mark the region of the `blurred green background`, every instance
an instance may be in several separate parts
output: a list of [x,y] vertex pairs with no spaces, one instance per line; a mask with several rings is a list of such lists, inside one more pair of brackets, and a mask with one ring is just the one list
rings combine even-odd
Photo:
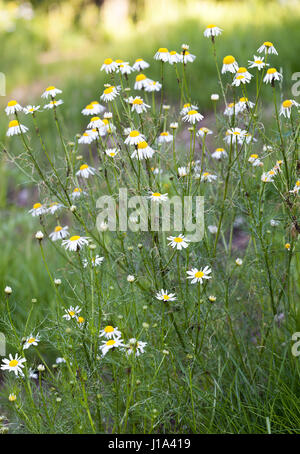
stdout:
[[[146,75],[154,79],[160,79],[160,65],[154,64],[153,55],[158,47],[167,47],[171,50],[180,50],[181,43],[189,43],[191,52],[197,56],[196,61],[188,67],[188,76],[192,89],[192,99],[199,104],[201,113],[209,114],[211,108],[210,99],[211,93],[219,92],[210,41],[202,36],[207,24],[213,23],[225,30],[217,42],[218,56],[220,64],[224,55],[233,54],[241,66],[246,66],[264,40],[272,41],[279,53],[279,57],[272,57],[278,69],[283,68],[284,74],[283,91],[286,97],[291,96],[291,74],[299,70],[300,40],[300,0],[205,1],[195,0],[87,0],[14,2],[0,0],[0,71],[6,76],[6,96],[0,97],[0,135],[1,149],[0,172],[0,239],[1,243],[0,264],[0,290],[6,285],[12,285],[19,304],[16,311],[25,313],[29,301],[37,296],[44,302],[43,307],[48,308],[48,279],[40,264],[39,248],[32,247],[34,234],[39,227],[37,221],[26,214],[34,199],[38,198],[37,191],[17,167],[9,163],[4,149],[8,146],[6,135],[8,120],[3,110],[9,99],[16,99],[23,105],[30,103],[41,103],[40,96],[46,86],[52,84],[63,89],[64,106],[61,110],[69,140],[85,128],[86,120],[79,112],[91,99],[99,99],[103,86],[105,75],[99,71],[103,60],[108,57],[125,59],[131,63],[139,56],[152,63]],[[166,74],[167,95],[171,102],[178,102],[178,88],[173,67],[167,67]],[[41,115],[41,128],[46,134],[46,143],[51,145],[52,129],[47,127],[47,113]],[[8,143],[16,156],[21,153],[20,141],[14,138]]]

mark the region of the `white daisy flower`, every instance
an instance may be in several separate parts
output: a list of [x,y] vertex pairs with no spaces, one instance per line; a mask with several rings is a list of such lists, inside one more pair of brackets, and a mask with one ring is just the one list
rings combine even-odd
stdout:
[[151,107],[151,106],[145,103],[141,97],[138,96],[134,98],[132,97],[130,97],[128,101],[131,105],[131,109],[132,113],[134,111],[139,114],[140,114],[147,111],[147,109]]
[[101,265],[104,259],[104,257],[100,257],[98,254],[94,257],[93,257],[89,260],[85,259],[83,260],[83,264],[84,268],[85,268],[90,264],[93,268]]
[[141,142],[145,141],[145,138],[143,134],[136,130],[131,130],[125,141],[124,141],[126,145],[136,145]]
[[52,215],[57,211],[61,209],[62,207],[63,209],[63,205],[57,202],[53,202],[49,204],[47,211],[49,213]]
[[56,226],[53,232],[49,234],[50,239],[55,242],[55,241],[60,240],[65,238],[70,235],[69,234],[68,229],[70,227],[66,226],[63,227],[59,225],[57,226]]
[[114,100],[119,94],[119,87],[112,86],[108,86],[108,87],[104,89],[103,94],[99,98],[105,102],[109,102]]
[[31,368],[29,368],[28,371],[28,377],[31,379],[36,379],[36,381],[39,377],[37,371]]
[[53,109],[55,106],[55,108],[60,105],[64,103],[63,102],[60,98],[60,100],[53,100],[49,102],[49,104],[44,105],[44,109]]
[[251,154],[248,160],[248,162],[252,164],[255,167],[260,166],[264,165],[263,164],[259,158],[257,154]]
[[184,235],[183,234],[179,234],[179,236],[170,236],[166,238],[168,239],[166,240],[171,241],[167,244],[173,248],[177,248],[175,249],[180,250],[187,248],[189,244],[190,240],[186,239]]
[[187,279],[192,279],[190,284],[194,284],[200,282],[200,284],[203,284],[203,280],[205,279],[209,279],[212,277],[208,275],[211,273],[211,268],[208,266],[206,266],[202,269],[198,270],[197,268],[193,268],[189,271],[187,271],[188,277],[187,275]]
[[163,289],[162,289],[157,293],[156,294],[156,298],[159,300],[166,302],[170,301],[174,301],[178,298],[175,295],[175,293],[168,293],[168,291]]
[[87,126],[88,129],[94,129],[94,128],[98,129],[104,127],[104,122],[97,116],[94,117],[93,116]]
[[224,140],[226,143],[230,145],[231,143],[235,144],[236,142],[240,144],[242,144],[247,132],[246,130],[241,130],[240,128],[236,127],[237,128],[232,128],[227,130],[226,133]]
[[183,117],[183,121],[186,121],[192,124],[194,124],[197,122],[201,121],[204,117],[196,110],[191,110]]
[[182,51],[180,55],[180,62],[181,62],[185,64],[189,63],[193,63],[196,58],[196,56],[192,54],[188,51]]
[[13,120],[9,122],[8,130],[6,134],[9,138],[9,136],[18,135],[22,133],[24,133],[28,131],[28,128],[25,126],[21,124],[16,120]]
[[33,336],[33,334],[29,334],[31,335],[27,337],[25,342],[23,346],[23,350],[27,349],[31,346],[37,346],[40,340],[39,334],[38,332],[36,336]]
[[33,205],[33,208],[28,212],[33,216],[40,216],[46,213],[47,213],[47,207],[38,202]]
[[209,224],[208,229],[211,234],[216,234],[218,230],[218,227],[214,225],[210,225]]
[[239,84],[243,84],[250,83],[250,79],[246,78],[244,75],[240,74],[236,76],[235,77],[233,83],[232,81],[232,86],[236,86],[237,87],[241,85]]
[[185,103],[183,106],[183,107],[180,112],[181,117],[182,116],[186,116],[187,115],[189,111],[194,110],[198,111],[198,106],[190,104],[191,103]]
[[53,86],[49,86],[41,96],[43,98],[48,99],[48,97],[52,97],[53,98],[58,94],[62,93],[62,90],[59,89]]
[[89,177],[95,175],[96,169],[86,164],[82,164],[84,165],[81,165],[79,171],[76,172],[76,175],[80,177],[88,179]]
[[132,67],[136,71],[140,71],[145,69],[149,67],[150,66],[149,63],[148,63],[141,58],[139,58],[135,60],[135,62]]
[[197,131],[196,136],[201,137],[205,137],[207,135],[213,134],[213,133],[209,128],[205,127],[202,127]]
[[266,64],[264,61],[264,57],[259,57],[255,55],[254,56],[253,61],[249,60],[248,61],[250,70],[252,68],[257,68],[259,71],[265,67],[266,65],[269,66],[269,64]]
[[261,181],[265,183],[268,182],[273,182],[274,178],[276,174],[276,173],[273,169],[267,172],[263,172],[262,176],[261,177]]
[[276,68],[269,68],[263,80],[266,83],[271,83],[271,84],[276,80],[280,81],[283,77],[282,74],[277,71]]
[[63,318],[67,319],[65,320],[70,320],[76,318],[77,318],[77,316],[81,311],[82,309],[78,306],[75,307],[71,306],[67,309],[65,309],[65,315],[63,315]]
[[80,197],[82,195],[86,195],[86,191],[85,193],[81,188],[75,187],[73,191],[70,196],[74,199]]
[[168,193],[162,194],[158,192],[154,192],[150,191],[150,195],[147,197],[151,200],[155,202],[163,202],[168,200]]
[[1,370],[7,370],[10,372],[14,372],[16,376],[20,375],[22,378],[24,375],[22,369],[25,365],[22,363],[26,362],[26,359],[18,356],[17,352],[14,357],[10,354],[9,353],[9,357],[7,360],[6,358],[2,360]]
[[112,158],[116,157],[116,156],[119,152],[120,151],[116,148],[109,148],[105,150],[106,155]]
[[209,172],[204,172],[201,176],[201,181],[208,182],[212,182],[216,180],[217,178],[217,176],[212,174]]
[[84,115],[94,115],[101,114],[105,109],[106,108],[96,101],[93,101],[84,108],[81,112]]
[[162,86],[162,84],[157,81],[151,80],[152,79],[147,79],[146,83],[144,88],[146,92],[157,92],[161,90]]
[[163,62],[168,62],[169,58],[169,52],[167,48],[159,48],[157,52],[155,53],[154,58],[155,60],[159,60]]
[[127,75],[131,74],[134,70],[127,62],[125,62],[119,65],[119,71],[120,71],[122,75]]
[[171,142],[173,139],[173,135],[171,134],[167,131],[162,131],[157,139],[159,144]]
[[257,50],[258,53],[273,54],[278,55],[278,54],[273,44],[273,43],[267,41],[265,42],[264,42],[262,46]]
[[105,337],[105,339],[117,339],[121,337],[122,335],[120,331],[119,331],[117,327],[113,328],[115,327],[108,325],[102,330],[100,330],[99,335],[99,337]]
[[292,106],[299,107],[300,105],[299,103],[298,103],[294,100],[289,99],[282,102],[280,111],[279,115],[282,115],[287,118],[290,118],[291,114],[291,110]]
[[222,33],[223,30],[220,28],[212,24],[211,24],[207,26],[204,32],[204,36],[208,38],[218,36]]
[[293,189],[294,190],[290,190],[289,192],[294,194],[298,194],[300,190],[300,180],[297,180]]
[[179,63],[181,60],[180,53],[179,55],[176,51],[173,51],[169,52],[169,57],[168,61],[171,65]]
[[123,340],[119,338],[117,339],[111,339],[107,341],[106,341],[99,347],[102,353],[102,356],[105,356],[110,349],[121,347],[124,347]]
[[238,64],[234,57],[232,55],[228,55],[223,58],[223,64],[221,72],[223,74],[227,72],[235,73],[238,69]]
[[238,102],[237,105],[239,109],[240,112],[242,112],[249,109],[252,109],[255,105],[254,103],[248,100],[249,99],[245,97],[241,97]]
[[91,133],[91,130],[86,130],[78,140],[78,143],[81,144],[91,144],[95,139],[96,138],[94,134]]
[[23,110],[22,106],[15,100],[10,100],[12,101],[9,101],[6,108],[5,107],[5,112],[7,115],[11,115],[17,113],[15,112],[21,111]]
[[110,58],[108,58],[104,60],[104,62],[101,67],[101,71],[105,70],[104,71],[108,74],[109,72],[109,74],[117,70],[118,68],[118,64]]
[[150,147],[146,141],[141,141],[143,142],[138,143],[135,150],[134,151],[131,156],[131,158],[142,159],[147,159],[151,158],[154,154],[154,150]]
[[27,105],[27,106],[23,108],[23,112],[27,115],[30,114],[34,115],[33,114],[40,109],[40,105],[36,106],[32,105]]
[[75,235],[66,240],[62,241],[62,246],[64,246],[66,250],[74,251],[78,251],[79,250],[84,246],[88,244],[88,237],[82,237],[78,235]]
[[187,176],[188,172],[187,174],[187,168],[185,167],[178,167],[178,175],[179,177],[183,177]]
[[246,79],[249,79],[249,82],[253,76],[247,69],[248,68],[243,67],[239,67],[235,75],[236,78],[238,75],[242,75],[245,76]]
[[149,82],[149,80],[146,76],[145,74],[141,73],[136,76],[136,80],[134,85],[134,89],[136,90],[140,90],[145,89]]
[[227,105],[224,111],[224,115],[229,116],[237,115],[239,112],[239,105],[238,103],[234,103],[232,102]]
[[221,158],[226,158],[228,156],[227,153],[224,148],[217,148],[212,154],[212,158],[218,160],[223,159]]
[[128,341],[130,342],[125,346],[126,354],[128,356],[132,354],[137,357],[144,353],[144,349],[147,344],[147,342],[138,341],[134,338],[132,338]]

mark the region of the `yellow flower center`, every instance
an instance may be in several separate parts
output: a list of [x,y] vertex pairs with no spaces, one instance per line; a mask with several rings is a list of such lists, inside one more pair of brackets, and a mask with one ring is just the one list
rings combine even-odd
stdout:
[[254,61],[256,64],[262,64],[263,62],[263,61],[259,59]]
[[188,112],[188,115],[194,115],[198,113],[196,110],[192,110]]
[[93,104],[88,104],[90,105],[87,105],[85,109],[92,110],[94,108]]
[[247,69],[244,67],[240,67],[237,71],[237,73],[243,73],[247,72]]
[[108,346],[113,346],[116,342],[116,341],[112,339],[106,342],[107,347]]
[[236,103],[231,103],[227,106],[230,108],[234,106],[235,104]]
[[271,47],[274,45],[272,44],[274,43],[270,42],[267,41],[262,44],[267,47]]
[[36,203],[33,205],[33,209],[37,209],[42,207],[42,204],[40,203]]
[[190,107],[192,105],[190,103],[186,103],[186,105],[185,103],[183,107],[186,108]]
[[160,53],[167,53],[168,51],[168,49],[166,48],[159,48],[158,51]]
[[156,192],[151,195],[154,197],[160,197],[161,195],[161,193]]
[[143,141],[139,143],[138,146],[139,149],[144,149],[148,147],[148,145],[146,141]]
[[114,331],[114,328],[111,326],[109,325],[105,327],[104,330],[106,333],[110,333]]
[[138,58],[137,60],[136,58],[136,62],[140,62],[144,60],[142,58]]
[[286,245],[285,243],[285,248],[289,249],[290,248],[290,244],[288,242]]
[[17,120],[13,120],[9,122],[9,128],[19,126],[19,122]]
[[300,181],[299,179],[296,183],[296,186],[299,187],[300,185]]
[[12,101],[8,102],[7,106],[10,107],[17,105],[17,101],[15,100],[10,100]]
[[227,55],[229,56],[225,56],[223,60],[223,63],[227,65],[231,64],[235,62],[235,58],[231,55]]
[[174,237],[174,242],[179,243],[180,243],[184,240],[180,237],[176,237],[175,239]]
[[210,24],[205,28],[210,29],[216,27],[214,24]]
[[56,226],[54,230],[56,232],[58,232],[62,230],[62,227],[60,226]]
[[55,87],[54,86],[50,86],[48,87],[47,87],[46,91],[50,91],[55,89]]
[[258,155],[257,154],[253,154],[249,157],[256,159],[258,158]]
[[139,131],[135,130],[134,130],[130,132],[129,136],[132,137],[136,137],[140,135]]
[[109,94],[113,92],[114,88],[114,86],[111,86],[109,87],[104,90],[104,94]]
[[84,323],[85,319],[84,318],[80,316],[79,318],[78,316],[77,322],[80,324]]
[[245,97],[241,97],[243,98],[240,98],[240,102],[248,102],[248,98]]
[[170,55],[176,55],[177,52],[176,51],[172,51],[171,50]]
[[91,122],[94,122],[100,120],[100,118],[98,117],[93,117],[91,120]]
[[111,152],[108,154],[112,157],[114,157],[116,153],[112,152]]
[[290,100],[285,100],[282,104],[283,107],[286,108],[290,108],[292,105],[292,101]]
[[205,172],[204,171],[203,176],[206,177],[211,174],[209,172]]
[[73,192],[82,192],[82,189],[80,188],[75,188]]
[[143,100],[139,98],[135,99],[134,99],[132,103],[134,104],[141,105],[143,104]]
[[269,68],[267,71],[268,74],[273,74],[277,72],[276,68]]
[[75,314],[75,312],[73,311],[69,311],[69,315],[73,317]]
[[74,237],[73,235],[70,239],[70,241],[76,241],[80,239],[80,236],[76,235]]
[[201,271],[197,271],[195,274],[195,277],[198,278],[202,278],[204,275],[205,274]]
[[217,148],[216,151],[221,152],[225,150],[222,148]]
[[18,361],[14,359],[15,360],[11,360],[9,363],[9,366],[12,367],[16,367],[18,365]]
[[84,164],[80,166],[80,170],[84,170],[88,168],[89,166],[86,164]]
[[144,80],[147,78],[144,74],[140,74],[136,76],[136,82]]
[[27,340],[27,343],[32,344],[30,343],[34,343],[36,339],[35,338],[31,338]]
[[167,132],[163,132],[159,135],[163,136],[167,136],[170,134]]
[[110,58],[108,58],[104,60],[104,64],[107,65],[111,65],[109,64],[113,63],[113,60]]
[[124,62],[122,59],[119,59],[115,60],[115,63],[120,64]]
[[169,300],[170,296],[169,298],[169,295],[165,294],[164,296],[163,294],[163,299],[165,300]]

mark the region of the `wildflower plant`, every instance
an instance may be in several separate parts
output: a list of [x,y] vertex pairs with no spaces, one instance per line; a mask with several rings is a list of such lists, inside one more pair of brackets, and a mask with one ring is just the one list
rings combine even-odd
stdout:
[[[217,43],[222,37],[222,28],[211,24],[203,31],[216,65],[215,94],[206,93],[215,106],[213,122],[197,103],[197,94],[190,91],[188,81],[189,70],[198,54],[184,43],[177,51],[161,47],[154,54],[153,62],[147,62],[138,56],[133,64],[107,57],[100,67],[106,78],[105,87],[95,87],[100,102],[87,100],[86,107],[77,106],[82,116],[82,131],[72,131],[63,127],[68,104],[61,89],[51,86],[45,89],[38,104],[23,108],[15,99],[4,109],[9,118],[7,155],[19,165],[13,150],[22,148],[22,168],[39,188],[39,198],[28,211],[36,224],[35,248],[40,248],[40,260],[48,276],[55,307],[42,321],[38,316],[33,302],[24,326],[15,326],[14,307],[22,303],[6,291],[3,321],[11,347],[1,366],[5,380],[5,403],[11,418],[16,418],[26,432],[120,433],[125,432],[218,432],[221,415],[245,404],[239,428],[229,424],[227,431],[264,431],[265,422],[249,410],[257,392],[268,392],[268,368],[271,361],[275,368],[286,367],[295,381],[299,370],[283,345],[289,338],[299,317],[299,268],[296,255],[299,248],[299,104],[293,98],[279,102],[284,74],[272,65],[281,68],[280,56],[272,43],[266,42],[249,51],[249,67],[240,66],[238,55],[217,55]],[[186,225],[166,231],[151,228],[151,211],[137,211],[130,214],[130,224],[112,229],[109,218],[98,220],[99,197],[115,202],[114,211],[123,203],[118,197],[123,187],[131,197],[139,197],[155,211],[157,220],[162,223],[164,205],[175,195],[182,203],[185,197],[204,196],[205,210],[204,236],[200,241],[192,241]],[[178,82],[178,101],[173,107],[166,105],[165,72],[171,73]],[[48,123],[54,125],[57,135],[50,148],[40,127],[40,118],[47,115]],[[264,94],[272,91],[272,129],[265,124]],[[151,65],[160,66],[160,80],[151,79]],[[281,331],[275,323],[280,313],[285,313],[285,328]],[[61,266],[55,270],[51,258],[54,253],[61,258]],[[236,241],[236,231],[246,240],[242,245]],[[277,355],[270,358],[270,346],[278,348]],[[186,215],[195,223],[195,214],[191,209]],[[31,146],[34,134],[40,146]],[[278,234],[270,232],[270,222]],[[233,394],[240,384],[240,395]]]

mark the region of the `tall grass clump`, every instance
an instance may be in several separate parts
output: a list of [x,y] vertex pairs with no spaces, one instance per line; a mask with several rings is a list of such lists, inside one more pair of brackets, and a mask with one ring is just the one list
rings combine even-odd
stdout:
[[[16,165],[38,189],[39,196],[27,215],[35,221],[31,244],[38,266],[37,279],[50,284],[47,307],[39,297],[44,287],[39,284],[21,324],[15,321],[23,303],[21,294],[16,296],[12,282],[7,282],[1,298],[1,331],[6,335],[7,355],[2,361],[1,407],[4,415],[2,431],[42,433],[299,433],[299,362],[294,343],[300,330],[299,295],[299,214],[300,168],[298,139],[300,126],[297,100],[286,99],[281,86],[284,75],[284,59],[271,42],[258,43],[258,49],[248,49],[249,63],[239,61],[239,55],[220,55],[218,51],[222,30],[209,24],[203,38],[215,68],[215,93],[204,93],[212,108],[211,116],[203,116],[188,83],[196,56],[186,43],[177,51],[160,48],[154,55],[154,65],[159,67],[160,80],[152,80],[150,63],[138,57],[133,64],[107,57],[100,68],[107,77],[99,100],[87,99],[86,106],[70,106],[59,88],[51,86],[44,90],[40,105],[21,106],[17,100],[11,100],[5,110],[9,117],[7,159]],[[68,108],[81,110],[83,130],[79,132],[65,127]],[[177,99],[175,106],[167,104],[165,83],[166,74],[177,82],[172,96]],[[265,97],[273,99],[272,108],[265,106]],[[24,238],[15,234],[16,244]]]

